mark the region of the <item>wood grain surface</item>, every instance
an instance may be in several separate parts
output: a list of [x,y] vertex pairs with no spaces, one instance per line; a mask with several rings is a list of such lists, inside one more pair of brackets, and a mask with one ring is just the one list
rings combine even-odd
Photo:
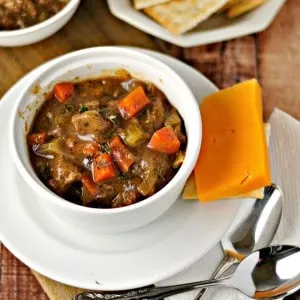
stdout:
[[[184,61],[193,66],[202,72],[222,89],[237,82],[254,77],[258,77],[263,87],[264,95],[264,105],[265,119],[269,116],[275,106],[281,108],[300,120],[300,24],[299,20],[300,12],[300,0],[288,0],[273,24],[264,32],[230,41],[205,46],[183,49],[154,38],[113,17],[109,12],[105,0],[83,0],[79,9],[71,21],[59,32],[46,40],[34,45],[18,48],[0,48],[0,97],[19,79],[25,74],[37,66],[50,59],[68,52],[84,48],[102,45],[128,45],[156,50],[167,53]],[[49,299],[29,269],[16,259],[5,247],[0,246],[0,300],[44,300]],[[299,294],[289,299],[300,299]],[[66,300],[59,297],[59,287],[57,293],[57,299]],[[42,286],[44,277],[39,277]]]

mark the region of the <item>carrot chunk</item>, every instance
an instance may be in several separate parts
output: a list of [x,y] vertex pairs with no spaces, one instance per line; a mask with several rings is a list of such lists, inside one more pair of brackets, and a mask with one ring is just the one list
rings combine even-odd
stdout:
[[117,136],[113,138],[113,139],[110,143],[110,149],[113,160],[115,161],[120,169],[123,173],[127,173],[128,172],[130,167],[134,162],[133,156],[132,154],[125,145],[124,145],[119,136]]
[[93,142],[89,142],[87,143],[86,143],[82,150],[83,154],[86,156],[92,156],[96,155],[99,150],[99,145],[97,143]]
[[92,196],[96,196],[100,191],[100,187],[95,183],[93,181],[90,177],[86,175],[82,175],[81,179],[82,183],[86,188],[90,194]]
[[123,99],[120,101],[118,107],[121,114],[124,119],[128,119],[134,116],[147,106],[151,104],[151,102],[146,95],[142,87],[140,86],[136,88]]
[[75,89],[73,83],[63,82],[55,85],[54,90],[54,95],[55,97],[59,102],[64,103],[68,101],[70,97],[74,95]]
[[171,127],[165,127],[156,131],[153,135],[150,141],[147,146],[152,149],[168,154],[173,154],[177,152],[179,150],[180,146],[180,142],[176,135],[174,131]]
[[46,143],[47,137],[47,132],[39,132],[37,133],[33,133],[28,135],[27,139],[29,144],[31,145],[38,144],[42,144]]
[[94,182],[99,183],[100,183],[104,181],[109,180],[116,176],[116,171],[113,164],[112,159],[110,155],[105,153],[101,153],[94,159],[93,166],[93,176]]

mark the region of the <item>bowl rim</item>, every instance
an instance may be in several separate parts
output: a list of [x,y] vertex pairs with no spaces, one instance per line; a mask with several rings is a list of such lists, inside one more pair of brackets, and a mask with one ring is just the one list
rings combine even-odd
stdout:
[[[14,105],[9,125],[10,145],[14,162],[19,172],[23,175],[29,186],[39,193],[45,198],[55,204],[76,212],[84,212],[93,214],[114,215],[138,209],[139,207],[149,205],[164,196],[167,196],[171,189],[182,180],[184,176],[186,180],[193,170],[199,154],[202,140],[202,122],[199,107],[194,95],[185,81],[170,67],[163,62],[149,55],[136,50],[117,46],[106,46],[102,47],[94,47],[72,52],[61,56],[56,59],[56,63],[49,66],[36,78],[32,79],[26,88],[20,94]],[[197,135],[198,139],[194,139],[188,138],[186,149],[190,149],[191,160],[190,164],[185,160],[180,168],[173,178],[161,189],[157,192],[141,201],[128,206],[116,208],[104,209],[87,207],[73,203],[59,196],[48,188],[47,186],[38,179],[34,178],[29,171],[24,165],[17,149],[16,126],[20,104],[34,83],[38,81],[40,77],[47,72],[52,71],[60,63],[77,56],[79,58],[86,53],[95,52],[99,52],[107,51],[116,55],[127,53],[128,55],[132,55],[136,58],[136,62],[140,63],[138,57],[143,58],[160,66],[159,72],[164,69],[175,77],[177,81],[181,82],[181,86],[184,88],[187,95],[191,100],[189,104],[191,110],[195,111],[198,116],[196,120],[192,120],[197,130],[193,136]],[[196,140],[197,142],[191,148],[191,143]],[[190,121],[182,117],[184,122]],[[34,170],[32,169],[33,173],[37,176]]]
[[81,0],[69,0],[66,6],[61,10],[54,15],[47,19],[41,22],[25,28],[13,30],[0,30],[0,38],[9,37],[14,37],[19,36],[25,34],[33,33],[33,32],[41,30],[51,25],[59,20],[72,11],[75,6],[79,4]]

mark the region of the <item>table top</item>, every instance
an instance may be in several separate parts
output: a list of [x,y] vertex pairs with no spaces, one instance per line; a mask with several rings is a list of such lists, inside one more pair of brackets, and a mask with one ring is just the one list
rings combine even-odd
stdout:
[[[91,47],[105,45],[128,45],[155,50],[169,54],[191,65],[203,73],[220,88],[230,86],[237,82],[256,77],[258,78],[263,88],[264,102],[264,115],[266,120],[275,106],[289,113],[300,120],[300,57],[299,53],[300,41],[300,26],[297,25],[300,12],[300,1],[287,1],[272,25],[264,32],[230,41],[203,46],[184,49],[170,44],[148,35],[117,19],[110,14],[105,1],[91,1],[83,1],[77,12],[71,21],[61,30],[53,36],[37,44],[18,48],[0,48],[0,97],[21,77],[35,67],[50,59],[71,51]],[[0,300],[47,300],[48,298],[34,278],[30,270],[9,253],[6,248],[0,245]],[[300,299],[300,293],[291,299]]]

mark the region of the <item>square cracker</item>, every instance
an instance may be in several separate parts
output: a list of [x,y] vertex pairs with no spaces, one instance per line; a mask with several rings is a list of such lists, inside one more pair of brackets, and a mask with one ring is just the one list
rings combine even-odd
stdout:
[[227,16],[231,18],[237,17],[250,11],[258,7],[268,1],[266,0],[243,0],[235,5],[230,7],[227,12]]
[[225,5],[228,0],[174,0],[164,4],[158,5],[144,9],[144,12],[171,32],[177,35],[182,34],[194,28],[201,22],[208,18],[217,11]]
[[154,6],[156,5],[165,3],[171,1],[169,0],[133,0],[133,4],[135,9],[140,10],[149,7]]
[[222,13],[224,12],[231,7],[237,4],[238,4],[244,0],[228,0],[226,4],[218,11],[218,13]]

